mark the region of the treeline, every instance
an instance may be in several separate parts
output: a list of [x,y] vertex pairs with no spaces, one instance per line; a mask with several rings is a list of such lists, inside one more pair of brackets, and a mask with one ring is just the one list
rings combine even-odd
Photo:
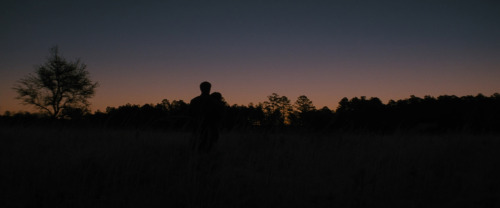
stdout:
[[[415,96],[397,101],[391,100],[386,104],[382,103],[380,99],[373,97],[368,99],[365,97],[343,98],[335,111],[325,107],[318,110],[306,96],[299,96],[293,104],[287,97],[272,93],[265,102],[256,104],[242,105],[225,105],[225,110],[221,117],[221,129],[229,131],[238,130],[250,130],[257,129],[269,131],[286,130],[323,132],[327,131],[393,133],[397,131],[427,133],[463,132],[500,132],[500,94],[496,93],[488,97],[483,95],[458,97],[451,95],[445,95],[437,97],[426,96],[421,98]],[[3,124],[20,124],[29,125],[53,123],[64,123],[70,125],[87,125],[100,127],[113,128],[158,129],[189,131],[190,127],[189,104],[181,100],[170,101],[165,99],[160,103],[156,104],[134,105],[129,104],[117,107],[108,107],[105,112],[96,112],[92,114],[77,110],[66,112],[64,119],[52,120],[39,114],[21,113],[13,114],[5,113],[1,120]]]
[[439,133],[444,132],[500,132],[500,94],[496,93],[488,98],[480,94],[476,96],[465,96],[461,97],[444,95],[436,98],[429,96],[422,98],[411,96],[410,98],[396,101],[392,100],[386,104],[382,104],[378,98],[373,98],[367,99],[363,97],[349,99],[345,98],[340,101],[339,106],[336,113],[334,126],[341,129],[348,130],[363,130],[383,132],[409,131]]

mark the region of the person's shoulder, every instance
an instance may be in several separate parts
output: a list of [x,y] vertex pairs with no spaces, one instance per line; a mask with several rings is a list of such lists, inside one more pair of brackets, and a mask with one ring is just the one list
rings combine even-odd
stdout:
[[200,108],[198,107],[202,104],[201,103],[198,99],[192,99],[190,103],[189,102],[189,107],[194,109],[196,108]]
[[196,97],[192,99],[191,99],[190,103],[194,103],[198,102],[202,99],[201,96],[198,96]]

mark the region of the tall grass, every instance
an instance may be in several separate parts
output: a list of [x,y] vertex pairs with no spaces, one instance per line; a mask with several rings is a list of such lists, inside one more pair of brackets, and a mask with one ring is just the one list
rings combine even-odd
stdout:
[[407,135],[331,134],[239,133],[233,132],[223,133],[214,151],[208,154],[195,154],[187,150],[190,135],[186,133],[72,128],[0,127],[0,207],[330,207],[495,207],[500,205],[500,138],[496,135],[465,135],[457,134],[435,135]]

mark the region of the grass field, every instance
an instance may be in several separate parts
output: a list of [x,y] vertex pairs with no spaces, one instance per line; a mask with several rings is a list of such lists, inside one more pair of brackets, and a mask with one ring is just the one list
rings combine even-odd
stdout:
[[190,135],[185,133],[72,128],[0,127],[0,207],[330,207],[499,207],[500,201],[500,135],[472,135],[454,134],[432,135],[407,135],[402,133],[391,135],[350,134],[275,134],[226,132],[222,134],[215,151],[209,154],[193,154],[187,148]]

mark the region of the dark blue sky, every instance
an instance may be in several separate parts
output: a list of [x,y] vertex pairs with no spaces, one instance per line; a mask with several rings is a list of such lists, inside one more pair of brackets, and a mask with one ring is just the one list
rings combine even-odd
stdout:
[[500,2],[491,0],[449,1],[258,1],[185,1],[4,1],[0,7],[0,111],[27,109],[19,105],[11,88],[15,81],[34,70],[34,66],[44,62],[50,47],[58,45],[63,55],[69,59],[81,58],[87,65],[93,79],[101,83],[96,95],[91,101],[94,109],[127,104],[159,103],[163,98],[188,100],[198,94],[198,83],[207,80],[212,82],[214,91],[220,91],[230,104],[244,104],[262,102],[273,92],[287,96],[293,100],[300,95],[307,95],[318,107],[325,106],[335,108],[342,97],[375,96],[384,100],[405,98],[413,94],[418,96],[447,94],[464,95],[482,93],[489,95],[500,90]]

